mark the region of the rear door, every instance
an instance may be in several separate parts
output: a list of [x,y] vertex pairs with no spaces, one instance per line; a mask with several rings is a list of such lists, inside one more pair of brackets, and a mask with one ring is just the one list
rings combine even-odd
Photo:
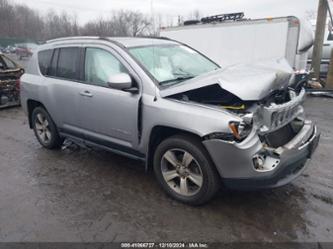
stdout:
[[[49,95],[45,96],[46,98],[43,103],[48,103],[47,109],[51,112],[51,115],[55,120],[59,128],[64,132],[79,136],[83,134],[80,131],[80,127],[79,98],[82,87],[84,84],[79,82],[80,80],[80,71],[81,53],[82,49],[79,47],[72,46],[74,47],[61,47],[54,50],[50,67],[46,72],[48,79],[47,79],[49,90]],[[40,64],[41,71],[46,69]]]
[[97,47],[85,47],[84,79],[86,84],[80,97],[80,114],[85,135],[88,140],[110,147],[114,147],[122,149],[135,147],[138,140],[138,114],[140,94],[134,94],[119,90],[108,88],[107,81],[111,74],[125,73],[130,74],[137,85],[138,83],[135,74],[126,62],[114,51],[108,47],[101,46]]

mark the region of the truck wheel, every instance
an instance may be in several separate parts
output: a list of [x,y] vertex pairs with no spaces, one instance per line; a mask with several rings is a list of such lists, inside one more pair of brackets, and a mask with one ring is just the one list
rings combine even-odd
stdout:
[[33,110],[32,116],[32,120],[33,128],[35,135],[42,146],[48,149],[55,149],[60,148],[63,143],[64,139],[60,137],[58,133],[57,128],[50,116],[45,109],[41,107],[38,107]]
[[201,205],[213,198],[220,186],[220,180],[217,172],[205,149],[199,140],[192,136],[178,135],[169,138],[160,143],[155,151],[154,160],[154,171],[157,179],[162,188],[173,198],[184,203],[192,205]]

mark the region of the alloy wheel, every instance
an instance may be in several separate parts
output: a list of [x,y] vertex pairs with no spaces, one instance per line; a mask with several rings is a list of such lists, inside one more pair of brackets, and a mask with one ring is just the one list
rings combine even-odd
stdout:
[[200,165],[197,161],[192,154],[182,149],[171,149],[166,151],[162,158],[161,163],[161,169],[162,175],[165,181],[171,189],[172,189],[177,193],[184,196],[193,196],[199,192],[203,184],[203,174]]
[[49,143],[51,141],[52,137],[51,131],[49,125],[49,123],[47,119],[42,113],[38,113],[36,116],[35,123],[37,134],[40,140],[45,144]]

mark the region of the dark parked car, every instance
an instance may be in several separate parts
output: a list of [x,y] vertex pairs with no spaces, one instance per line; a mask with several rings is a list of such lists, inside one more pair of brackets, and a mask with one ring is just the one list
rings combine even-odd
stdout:
[[20,104],[19,91],[20,78],[24,72],[25,71],[21,67],[4,55],[0,53],[0,108],[18,105]]

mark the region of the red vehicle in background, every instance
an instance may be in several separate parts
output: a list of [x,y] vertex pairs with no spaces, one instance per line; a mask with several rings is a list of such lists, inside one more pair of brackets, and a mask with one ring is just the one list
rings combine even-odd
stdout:
[[33,49],[37,46],[34,44],[30,44],[26,43],[28,44],[17,44],[16,47],[16,54],[19,60],[22,60],[24,58],[28,58],[32,56],[33,54]]

